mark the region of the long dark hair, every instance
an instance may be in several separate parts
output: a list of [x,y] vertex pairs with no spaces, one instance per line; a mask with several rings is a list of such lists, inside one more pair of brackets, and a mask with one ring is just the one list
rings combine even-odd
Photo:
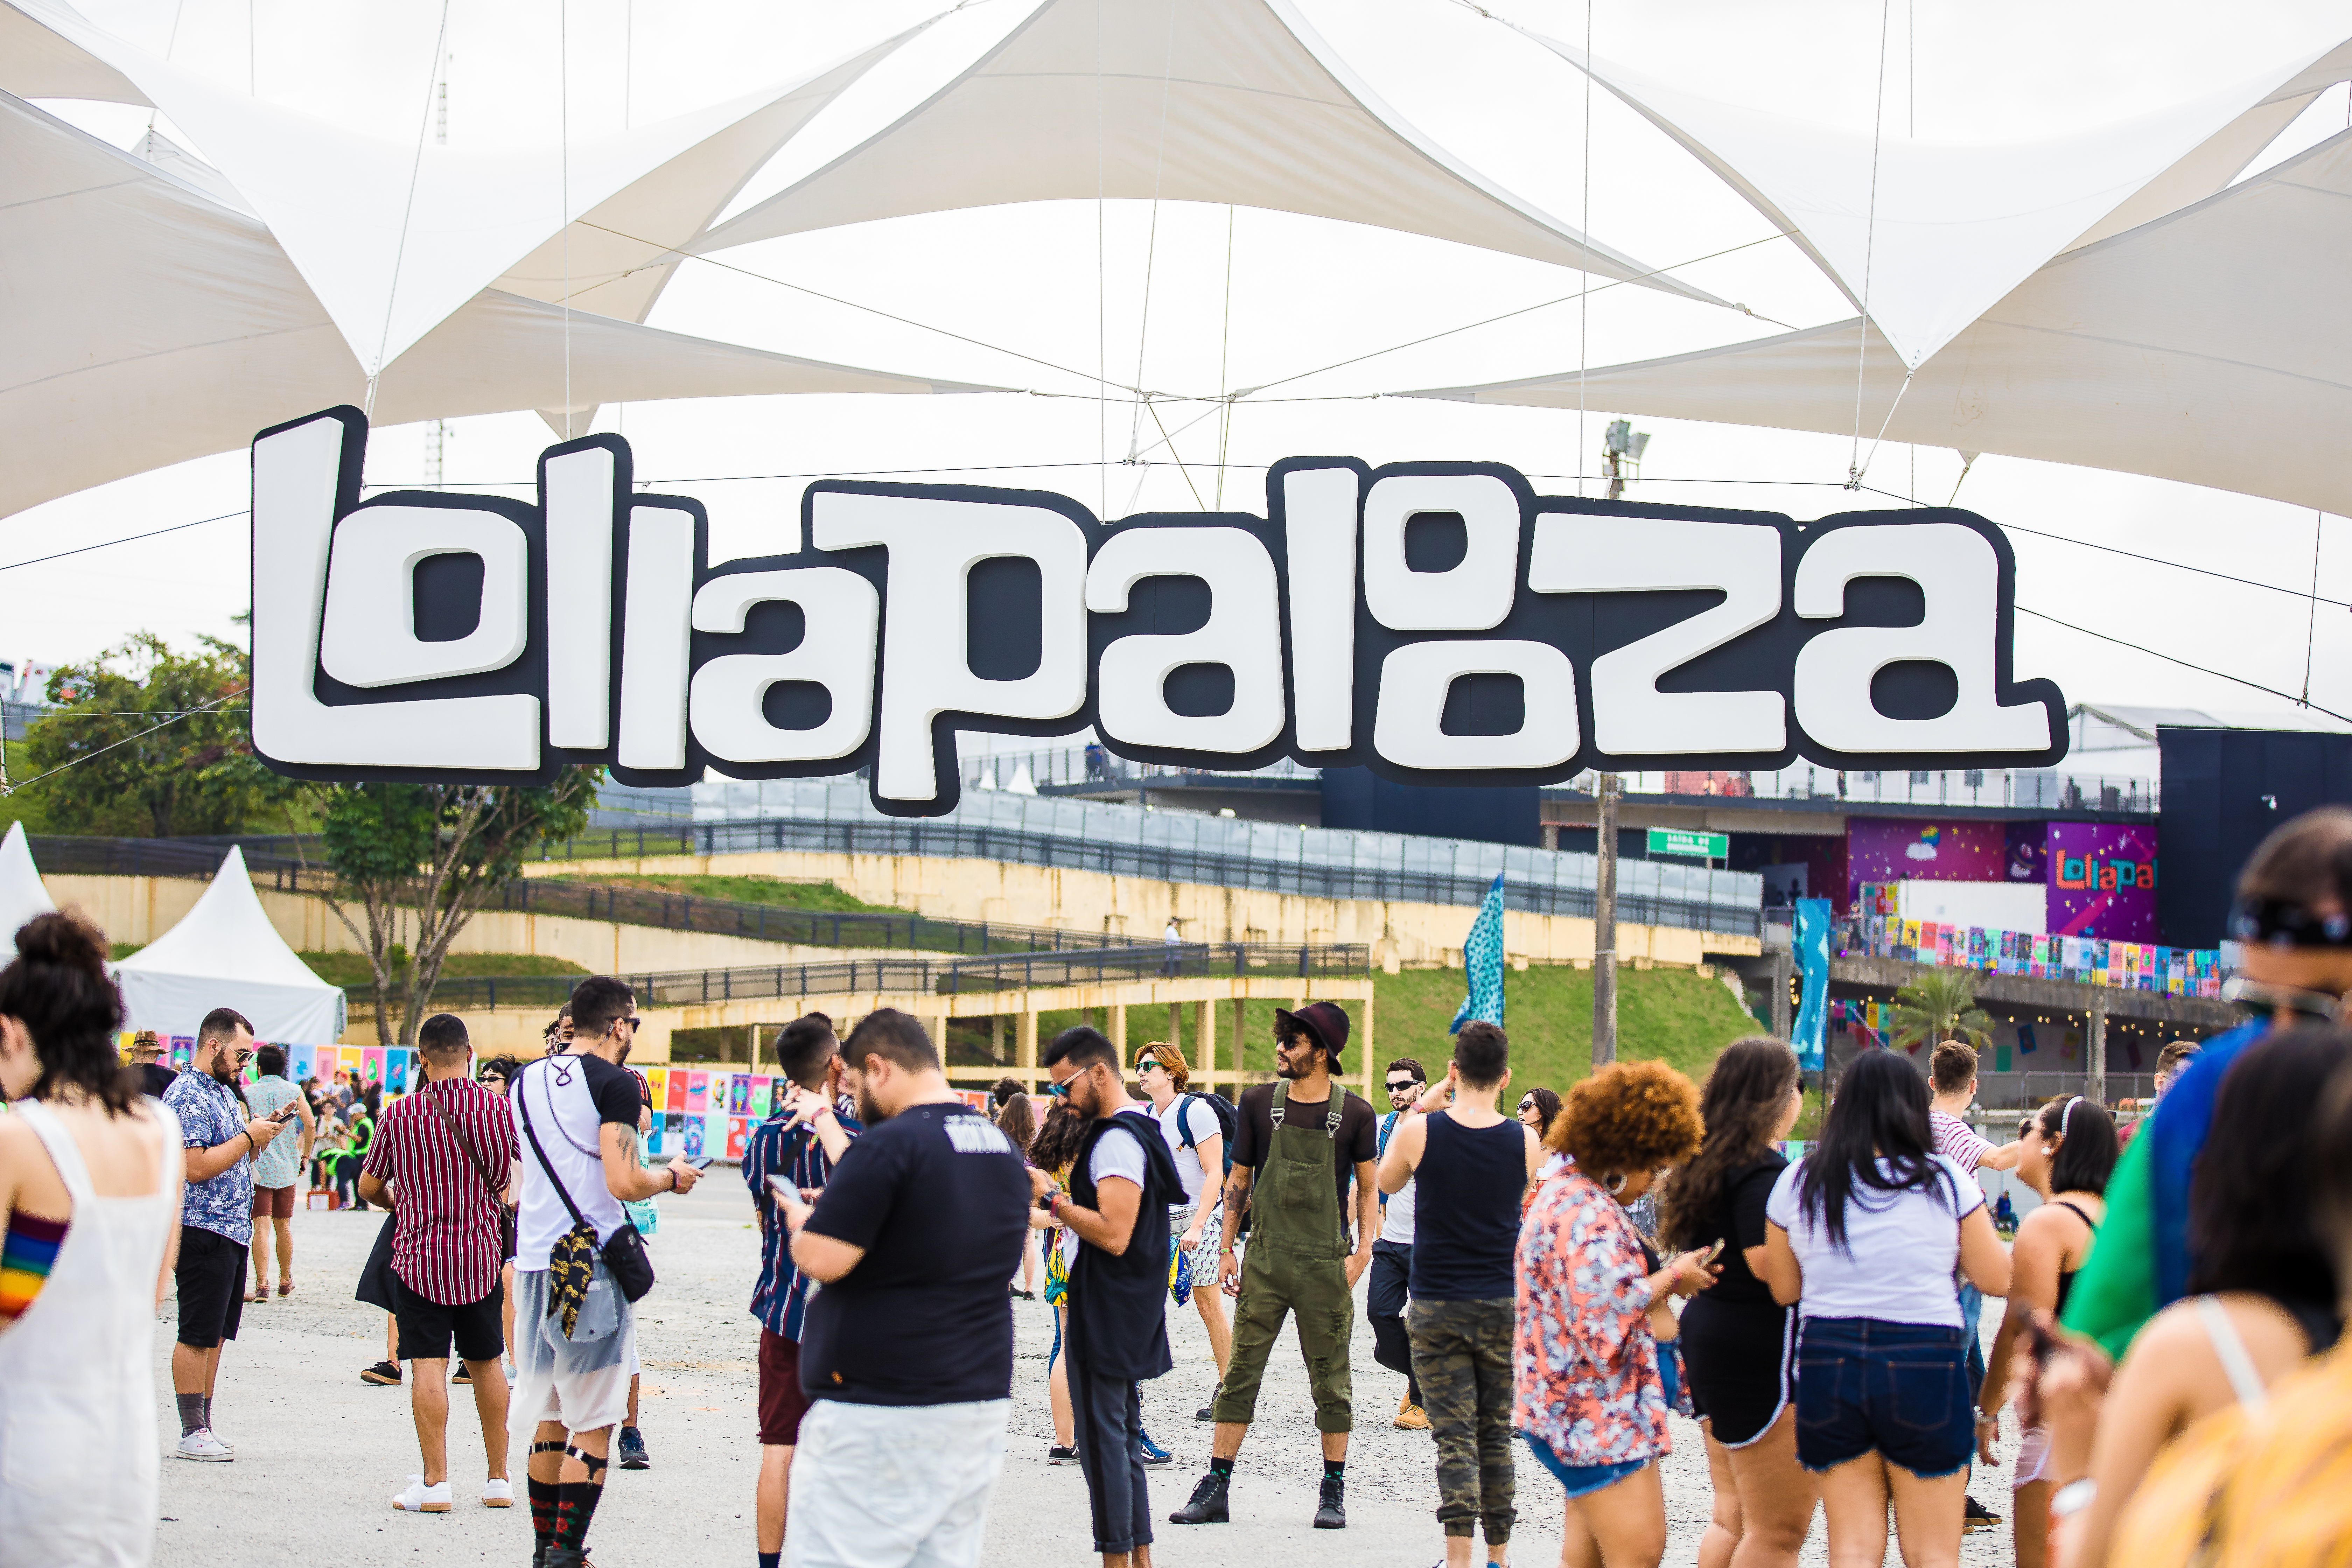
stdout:
[[1053,1099],[1043,1122],[1028,1145],[1028,1158],[1033,1164],[1050,1173],[1063,1169],[1074,1162],[1088,1131],[1088,1121],[1064,1099]]
[[47,1100],[67,1086],[76,1087],[113,1114],[128,1113],[143,1092],[142,1077],[123,1064],[113,1036],[121,1026],[123,1007],[118,989],[106,972],[109,945],[98,929],[79,914],[52,912],[37,917],[16,932],[16,958],[0,971],[0,1014],[19,1020],[30,1037],[42,1068],[29,1097]]
[[1660,1196],[1660,1237],[1676,1249],[1702,1246],[1715,1238],[1699,1234],[1712,1224],[1731,1173],[1753,1164],[1767,1153],[1799,1075],[1798,1060],[1788,1044],[1767,1036],[1749,1036],[1731,1043],[1717,1058],[1702,1089],[1701,1113],[1706,1133],[1700,1153],[1669,1178]]
[[1802,1207],[1821,1215],[1832,1245],[1845,1251],[1847,1206],[1865,1188],[1891,1194],[1919,1188],[1957,1208],[1958,1195],[1949,1189],[1948,1179],[1932,1159],[1931,1096],[1927,1082],[1906,1060],[1887,1051],[1866,1051],[1845,1068],[1823,1121],[1821,1145],[1801,1163],[1796,1184]]
[[2192,1293],[2242,1290],[2334,1311],[2338,1297],[2331,1238],[2323,1237],[2312,1198],[2323,1092],[2332,1074],[2352,1055],[2352,1034],[2314,1023],[2273,1034],[2246,1048],[2225,1073],[2216,1094],[2209,1136],[2192,1168],[2186,1230],[2189,1261],[2186,1288]]
[[1540,1138],[1548,1132],[1560,1111],[1562,1101],[1560,1096],[1555,1091],[1546,1087],[1536,1087],[1526,1091],[1521,1099],[1533,1101],[1540,1116],[1540,1123],[1535,1130]]
[[2077,1191],[2102,1194],[2119,1155],[2118,1137],[2111,1118],[2096,1102],[2083,1096],[2046,1103],[2035,1112],[2035,1127],[2045,1135],[2062,1140],[2051,1165],[2050,1183],[2053,1193]]

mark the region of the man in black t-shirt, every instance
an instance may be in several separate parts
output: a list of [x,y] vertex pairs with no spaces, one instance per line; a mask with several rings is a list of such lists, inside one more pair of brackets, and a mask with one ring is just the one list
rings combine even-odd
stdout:
[[1236,1261],[1230,1236],[1221,1249],[1220,1282],[1237,1300],[1231,1357],[1211,1408],[1216,1423],[1210,1468],[1186,1506],[1169,1516],[1176,1524],[1225,1522],[1233,1465],[1251,1420],[1268,1355],[1286,1317],[1294,1313],[1307,1362],[1325,1466],[1315,1528],[1344,1528],[1344,1468],[1352,1418],[1349,1352],[1354,1287],[1367,1268],[1380,1226],[1375,1113],[1370,1104],[1336,1082],[1350,1026],[1344,1011],[1329,1002],[1276,1012],[1277,1082],[1245,1090],[1239,1104],[1234,1163],[1224,1192],[1225,1213],[1236,1223],[1249,1213],[1252,1226],[1246,1265]]
[[819,1285],[805,1307],[799,1367],[808,1399],[792,1475],[788,1547],[796,1568],[848,1568],[919,1560],[950,1568],[977,1568],[989,1496],[1003,1460],[1014,1340],[1006,1281],[1019,1264],[1027,1231],[1031,1187],[1021,1156],[993,1123],[954,1096],[932,1042],[912,1016],[884,1008],[864,1017],[843,1043],[843,1088],[855,1097],[865,1132],[841,1158],[814,1208],[779,1191],[795,1266]]

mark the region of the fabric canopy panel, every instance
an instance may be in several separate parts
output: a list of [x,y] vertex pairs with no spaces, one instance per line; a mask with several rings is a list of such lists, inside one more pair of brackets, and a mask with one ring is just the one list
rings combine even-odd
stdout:
[[914,214],[1026,202],[1107,197],[1228,204],[1302,214],[1434,237],[1627,279],[1717,305],[1725,303],[1581,234],[1480,175],[1382,104],[1286,0],[1045,0],[1017,28],[937,93],[846,153],[717,227],[693,248],[702,252],[799,232]]
[[799,94],[797,111],[763,119],[747,146],[733,145],[712,159],[749,161],[731,174],[740,184],[774,146],[856,75],[830,69],[831,89],[809,95],[812,79],[796,80],[626,132],[518,151],[489,153],[373,138],[215,86],[94,26],[59,0],[6,0],[6,4],[126,78],[180,127],[268,226],[362,365],[373,370],[388,363],[496,279],[580,217],[719,135]]
[[50,912],[56,908],[37,873],[21,822],[11,823],[5,837],[0,838],[0,937],[13,944],[15,933],[26,923],[38,915]]
[[2151,115],[2073,135],[2023,142],[1948,145],[1890,133],[1875,138],[1690,95],[1549,39],[1538,38],[1678,142],[1801,246],[1867,314],[1906,366],[1917,367],[2033,272],[2160,175],[2304,73],[2312,58]]
[[[1870,333],[1859,427],[1866,441],[1885,423],[1885,439],[2120,470],[2222,489],[2339,513],[2352,512],[2352,298],[2343,285],[2346,255],[2352,255],[2352,132],[2344,132],[2273,169],[2160,220],[2058,258],[2000,301],[1919,370],[1906,392],[1904,365],[1880,335]],[[1857,320],[1720,349],[1523,381],[1407,394],[1488,404],[1600,410],[1847,435],[1856,430]]]
[[[123,476],[246,445],[259,428],[330,405],[362,401],[367,378],[332,322],[259,219],[222,205],[188,183],[0,93],[0,186],[12,194],[9,221],[0,226],[0,268],[19,301],[0,338],[0,423],[16,442],[20,459],[0,469],[0,515]],[[383,423],[565,405],[563,313],[557,306],[486,291],[437,326],[380,379],[375,413]],[[872,373],[684,336],[574,310],[570,321],[572,404],[781,393],[924,393],[983,389]]]
[[251,885],[240,849],[234,846],[205,893],[183,919],[164,934],[115,967],[126,1010],[125,1028],[194,1036],[205,1014],[216,1007],[232,1007],[249,1018],[257,1039],[317,1045],[339,1039],[346,1022],[344,992],[317,978],[275,930]]

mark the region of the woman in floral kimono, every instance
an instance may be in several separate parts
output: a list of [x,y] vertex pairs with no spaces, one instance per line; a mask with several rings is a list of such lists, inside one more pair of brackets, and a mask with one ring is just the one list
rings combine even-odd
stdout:
[[1663,1489],[1654,1460],[1671,1450],[1665,1416],[1671,1405],[1688,1414],[1688,1405],[1651,1328],[1651,1311],[1672,1295],[1690,1295],[1712,1283],[1717,1270],[1710,1251],[1691,1251],[1654,1268],[1625,1211],[1664,1172],[1693,1157],[1704,1138],[1697,1089],[1685,1077],[1659,1062],[1612,1064],[1573,1088],[1548,1131],[1546,1144],[1572,1161],[1544,1177],[1522,1225],[1518,1246],[1515,1418],[1534,1456],[1562,1483],[1566,1493],[1563,1563],[1622,1568],[1658,1563],[1667,1541]]

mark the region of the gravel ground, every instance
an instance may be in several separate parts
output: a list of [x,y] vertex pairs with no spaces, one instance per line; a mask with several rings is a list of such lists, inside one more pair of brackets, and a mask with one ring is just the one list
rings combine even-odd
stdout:
[[[480,1442],[467,1390],[453,1387],[450,1451],[459,1506],[446,1516],[400,1516],[388,1501],[418,1464],[405,1390],[363,1385],[357,1373],[382,1355],[383,1318],[350,1293],[381,1218],[374,1212],[296,1215],[297,1293],[247,1308],[242,1339],[227,1347],[216,1397],[216,1425],[239,1453],[233,1465],[164,1462],[157,1560],[165,1565],[526,1563],[532,1543],[520,1481],[526,1433],[511,1443],[518,1506],[502,1511],[478,1507]],[[759,1255],[748,1197],[731,1168],[716,1166],[699,1193],[667,1199],[652,1249],[660,1281],[640,1308],[644,1431],[655,1463],[644,1473],[614,1470],[593,1530],[593,1554],[604,1565],[739,1562],[753,1555],[752,1489],[757,1469],[755,1325],[745,1310]],[[1402,1382],[1373,1363],[1360,1300],[1354,1350],[1359,1424],[1349,1466],[1349,1531],[1310,1529],[1320,1468],[1303,1368],[1278,1349],[1235,1477],[1234,1524],[1160,1528],[1157,1551],[1163,1563],[1256,1563],[1302,1550],[1308,1563],[1425,1568],[1441,1556],[1430,1438],[1388,1425]],[[1044,1375],[1052,1321],[1044,1304],[1016,1301],[1017,1358],[1007,1461],[992,1506],[987,1562],[1034,1568],[1094,1563],[1080,1471],[1045,1462],[1052,1436]],[[1205,1463],[1210,1427],[1192,1417],[1214,1387],[1204,1330],[1190,1310],[1170,1317],[1178,1367],[1144,1389],[1146,1426],[1177,1459],[1151,1476],[1155,1514],[1181,1505]],[[1664,1474],[1670,1528],[1667,1563],[1692,1563],[1711,1501],[1697,1427],[1676,1418]],[[1543,1568],[1558,1560],[1561,1500],[1551,1479],[1531,1462],[1520,1468],[1518,1561]],[[173,1432],[167,1366],[176,1305],[167,1299],[154,1331],[160,1432]],[[1963,1568],[2010,1561],[2006,1527],[1964,1539]],[[1978,1476],[1975,1495],[2006,1513],[2006,1469]],[[1804,1562],[1827,1563],[1818,1514]]]

